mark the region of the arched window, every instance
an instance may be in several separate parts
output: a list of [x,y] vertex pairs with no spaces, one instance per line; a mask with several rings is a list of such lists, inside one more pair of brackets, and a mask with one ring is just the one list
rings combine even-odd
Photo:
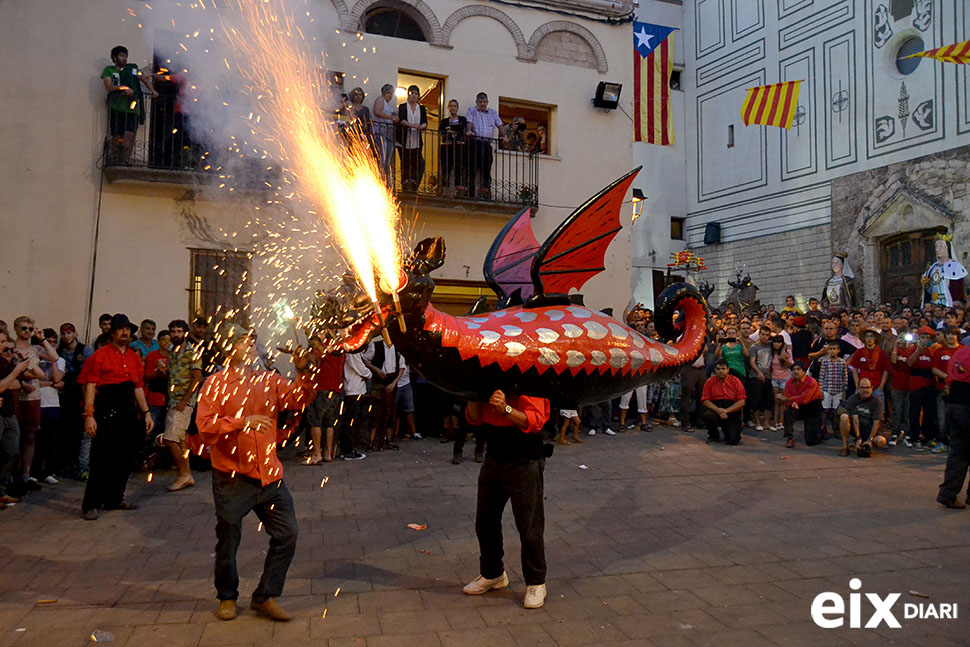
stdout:
[[405,12],[391,8],[379,8],[371,11],[365,16],[364,31],[367,33],[417,41],[427,42],[427,38],[419,23]]

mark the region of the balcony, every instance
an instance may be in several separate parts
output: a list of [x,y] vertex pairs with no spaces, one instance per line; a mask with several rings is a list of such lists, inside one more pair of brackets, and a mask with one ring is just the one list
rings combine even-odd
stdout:
[[[395,126],[378,124],[365,135],[386,180],[402,202],[446,210],[508,215],[527,207],[538,208],[538,167],[535,153],[508,149],[501,139],[471,138],[427,129],[405,144],[405,132]],[[103,172],[108,182],[161,183],[184,185],[227,185],[244,190],[270,190],[279,184],[279,169],[259,158],[229,158],[224,148],[216,154],[193,137],[191,117],[178,111],[174,97],[161,96],[154,100],[144,95],[144,121],[139,124],[133,139],[126,144],[123,136],[108,136],[105,140]],[[107,116],[106,132],[112,133],[111,114]],[[231,159],[232,177],[222,166]]]
[[504,140],[493,138],[466,138],[462,135],[429,129],[415,135],[420,137],[421,146],[415,149],[416,140],[409,141],[410,149],[404,146],[407,132],[394,126],[374,123],[373,146],[382,170],[401,200],[439,208],[491,212],[502,215],[514,213],[525,207],[538,208],[538,167],[535,153],[506,149]]

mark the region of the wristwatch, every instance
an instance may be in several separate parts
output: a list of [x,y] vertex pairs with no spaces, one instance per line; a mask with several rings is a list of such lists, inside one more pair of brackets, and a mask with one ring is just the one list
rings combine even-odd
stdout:
[[507,416],[511,414],[513,410],[513,408],[509,405],[507,404],[505,407],[505,415]]

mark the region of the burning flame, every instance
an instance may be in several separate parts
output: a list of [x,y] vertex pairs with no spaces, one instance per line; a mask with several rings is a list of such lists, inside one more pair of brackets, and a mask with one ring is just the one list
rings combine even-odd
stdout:
[[383,289],[395,292],[403,288],[402,251],[396,232],[400,217],[397,202],[381,177],[376,160],[363,137],[353,135],[342,137],[326,121],[324,106],[334,104],[322,78],[323,61],[315,65],[306,50],[308,44],[290,12],[285,11],[282,0],[226,0],[219,17],[226,39],[238,55],[236,70],[250,82],[249,94],[258,101],[259,111],[273,118],[251,120],[252,128],[278,147],[287,171],[299,182],[303,199],[313,205],[322,205],[341,250],[357,274],[361,285],[373,301],[377,300],[378,279]]

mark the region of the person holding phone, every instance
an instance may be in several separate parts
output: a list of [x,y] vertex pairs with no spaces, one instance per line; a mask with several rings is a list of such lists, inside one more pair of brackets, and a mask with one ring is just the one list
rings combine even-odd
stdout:
[[932,370],[934,363],[934,354],[933,347],[937,332],[928,326],[924,326],[916,331],[919,337],[914,350],[907,360],[909,368],[910,406],[909,417],[909,435],[903,441],[906,446],[922,449],[923,438],[928,442],[935,438],[937,434],[936,392]]

